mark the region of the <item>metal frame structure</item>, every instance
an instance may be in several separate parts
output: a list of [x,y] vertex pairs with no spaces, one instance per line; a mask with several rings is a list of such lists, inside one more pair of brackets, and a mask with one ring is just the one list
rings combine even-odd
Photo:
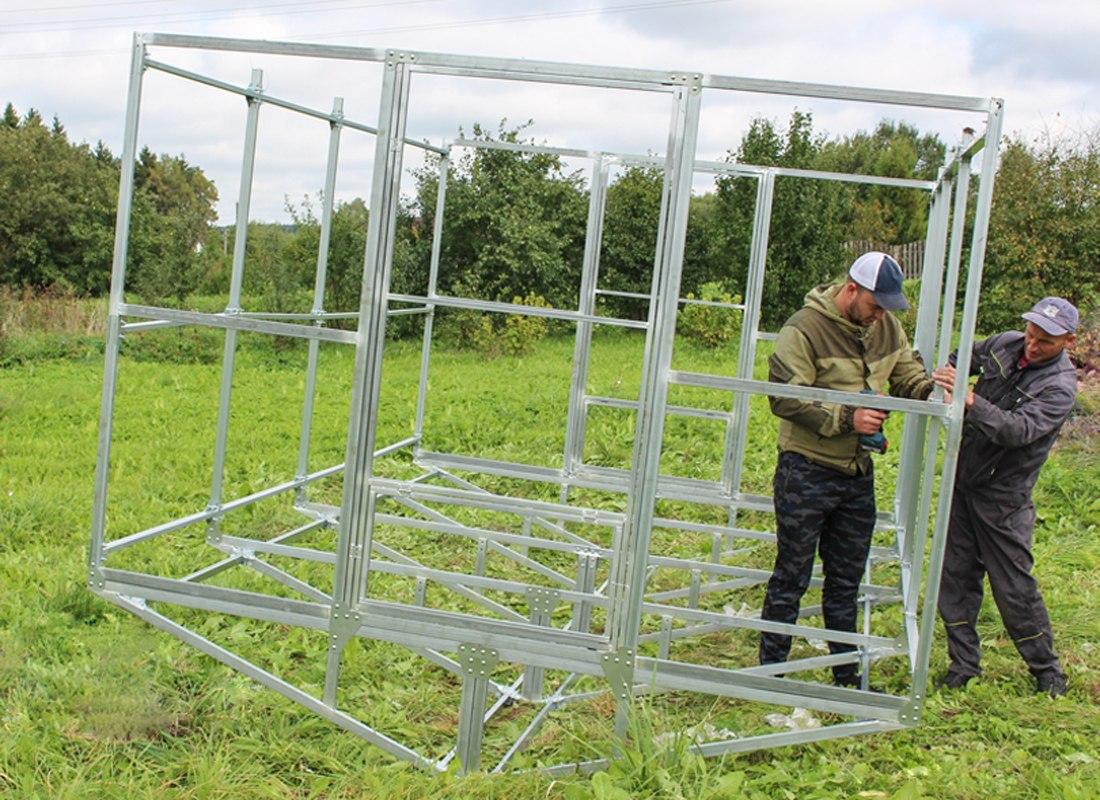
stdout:
[[[958,390],[968,372],[1003,112],[1000,100],[707,75],[360,48],[143,33],[134,38],[113,266],[89,564],[89,586],[103,597],[392,754],[429,769],[443,769],[456,757],[465,771],[480,769],[484,726],[506,703],[531,703],[536,713],[494,769],[501,771],[555,709],[610,691],[616,703],[616,730],[624,731],[633,696],[648,691],[687,691],[829,712],[847,720],[823,727],[695,744],[707,756],[915,726],[924,704],[938,584],[960,435],[964,391],[948,406],[938,397],[921,401],[774,384],[754,379],[762,291],[776,177],[868,183],[926,191],[931,204],[914,345],[929,363],[941,361],[952,341],[973,158],[981,153],[958,342]],[[863,631],[854,633],[705,610],[699,600],[710,593],[762,585],[770,573],[738,564],[735,541],[774,543],[774,533],[737,525],[740,511],[772,512],[771,497],[741,491],[751,395],[791,397],[872,407],[906,414],[894,508],[879,512],[878,530],[892,532],[892,544],[873,548],[861,592]],[[228,307],[221,313],[198,313],[126,303],[123,294],[143,74],[152,69],[242,96],[248,104]],[[593,173],[578,308],[550,309],[440,295],[437,288],[451,148],[499,148],[589,159]],[[575,323],[576,337],[562,467],[557,469],[423,449],[434,314],[439,307],[542,316]],[[121,335],[177,324],[224,328],[225,342],[209,505],[203,510],[118,538],[106,539],[107,492]],[[985,134],[959,143],[934,182],[695,160],[702,93],[732,90],[986,114]],[[671,110],[664,156],[638,156],[498,142],[457,140],[439,148],[405,137],[411,78],[421,73],[611,88],[665,94]],[[259,113],[268,104],[328,121],[331,128],[313,306],[307,315],[244,312],[240,302]],[[756,181],[755,218],[743,313],[742,338],[733,376],[671,370],[680,287],[680,275],[693,177],[699,173],[740,176]],[[309,339],[299,455],[293,478],[246,496],[226,499],[223,489],[235,355],[240,330]],[[463,681],[454,748],[433,758],[363,723],[340,706],[340,674],[345,645],[358,638],[408,647]],[[266,95],[258,69],[247,86],[236,86],[148,58],[149,47],[246,52],[380,63],[383,77],[378,121],[370,126],[345,119],[339,97],[329,113]],[[610,169],[636,163],[662,168],[664,182],[648,316],[644,321],[600,316],[597,297],[624,293],[598,286],[600,241]],[[316,697],[150,608],[151,602],[325,631],[330,641],[323,692]],[[357,313],[324,311],[325,274],[341,133],[348,128],[376,137],[361,303]],[[403,153],[410,146],[439,155],[439,193],[426,295],[393,294],[390,282]],[[394,443],[377,441],[377,413],[387,317],[422,314],[424,331],[414,434]],[[852,653],[798,658],[782,665],[725,668],[673,659],[670,645],[685,638],[726,631],[771,631],[856,645]],[[354,378],[344,463],[308,471],[320,342],[354,345]],[[632,401],[586,394],[593,331],[596,325],[640,329],[645,337],[640,393]],[[666,416],[702,417],[725,425],[721,478],[710,482],[659,474]],[[218,560],[180,579],[109,567],[117,551],[202,523]],[[583,459],[587,411],[594,406],[620,408],[637,416],[629,469],[589,466]],[[468,572],[434,568],[385,543],[381,532],[397,530],[475,543],[476,567]],[[221,530],[227,514],[278,495],[292,495],[303,524],[272,538],[246,538]],[[490,492],[475,483],[477,473],[558,485],[557,503]],[[206,579],[239,567],[266,575],[303,599],[209,585]],[[656,555],[650,545],[655,529],[711,539],[711,559]],[[881,659],[901,659],[911,676],[907,694],[869,692],[866,674]],[[716,525],[658,516],[657,501],[666,498],[722,509],[728,522]],[[727,411],[668,404],[669,387],[677,384],[727,392]],[[268,562],[276,556],[332,567],[332,589],[325,591]],[[851,690],[813,679],[814,670],[856,660],[862,663],[865,685]],[[367,590],[381,575],[416,583],[415,603],[379,599]],[[410,481],[377,474],[376,458],[403,452],[424,472]],[[623,511],[570,503],[575,488],[599,489],[626,499]],[[340,506],[311,500],[312,483],[343,475]],[[900,605],[897,629],[872,633],[872,607]],[[473,524],[448,509],[511,517],[514,529]],[[685,576],[680,589],[653,591],[648,582],[657,569]],[[294,544],[304,533],[334,531],[329,551]],[[872,584],[872,563],[897,563],[896,584]],[[462,602],[460,609],[431,607],[426,598],[429,584]],[[490,577],[485,567],[490,556],[506,563],[523,578]],[[599,769],[607,760],[547,766],[550,773]],[[571,690],[583,675],[605,681],[600,692]],[[326,328],[326,320],[353,317],[356,330]],[[521,671],[512,683],[498,681],[505,663]]]

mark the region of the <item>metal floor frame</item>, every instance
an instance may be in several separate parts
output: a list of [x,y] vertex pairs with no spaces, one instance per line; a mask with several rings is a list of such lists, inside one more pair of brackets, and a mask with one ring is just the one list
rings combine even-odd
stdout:
[[[445,769],[455,757],[464,771],[480,769],[484,726],[506,703],[531,703],[535,716],[493,769],[502,771],[555,709],[610,691],[616,701],[616,731],[624,734],[634,695],[663,690],[694,692],[832,713],[847,721],[818,728],[695,743],[707,756],[914,726],[922,715],[947,520],[961,431],[963,392],[973,338],[1003,109],[1000,100],[707,75],[363,48],[141,33],[134,38],[112,275],[88,583],[101,596],[379,747],[427,769]],[[964,298],[958,329],[958,381],[953,404],[881,397],[753,380],[762,293],[773,192],[777,177],[867,183],[928,191],[929,218],[914,346],[929,364],[942,361],[952,343],[973,160],[980,153]],[[736,565],[735,541],[774,542],[774,534],[736,524],[741,511],[771,512],[771,497],[741,491],[750,395],[791,397],[879,408],[906,415],[894,508],[879,513],[879,530],[893,532],[892,545],[873,547],[861,593],[863,631],[855,633],[762,621],[758,613],[723,614],[698,607],[705,594],[766,583],[769,571]],[[228,307],[221,314],[200,313],[126,303],[123,296],[143,75],[149,68],[242,96],[248,106]],[[436,291],[448,169],[453,147],[497,148],[589,159],[592,165],[590,204],[578,309],[549,309],[441,295]],[[434,313],[439,307],[547,317],[576,324],[576,336],[563,465],[556,469],[422,449]],[[105,536],[110,454],[121,335],[180,324],[224,328],[225,344],[209,505],[193,514],[109,541]],[[695,160],[702,94],[738,91],[983,113],[987,128],[953,148],[934,182]],[[666,93],[671,113],[665,156],[640,156],[460,138],[438,147],[406,138],[405,123],[412,77],[416,72]],[[329,121],[330,133],[313,308],[307,315],[241,311],[240,302],[259,111],[266,104]],[[742,334],[734,376],[671,370],[677,310],[684,302],[679,284],[692,182],[697,173],[742,176],[756,181],[755,224],[742,312]],[[293,478],[242,498],[223,497],[234,359],[241,330],[309,339],[298,464]],[[343,648],[357,637],[405,646],[463,680],[454,748],[434,759],[370,727],[340,708],[338,688]],[[344,119],[340,97],[328,113],[265,94],[259,69],[240,87],[149,58],[150,46],[289,55],[383,64],[379,120],[369,125]],[[630,294],[598,286],[600,239],[610,170],[617,165],[659,166],[664,182],[652,286],[646,321],[599,316],[597,296]],[[323,694],[317,698],[150,608],[151,602],[325,631],[330,641]],[[324,311],[325,274],[341,133],[346,127],[377,137],[361,304],[357,313]],[[439,156],[439,193],[426,295],[389,292],[404,148],[423,148]],[[386,319],[405,314],[423,315],[424,333],[414,436],[384,446],[375,440]],[[797,659],[786,664],[728,669],[670,659],[673,641],[728,630],[772,631],[857,646],[854,652]],[[312,472],[308,468],[320,342],[354,345],[355,363],[345,462]],[[640,329],[645,335],[641,388],[636,401],[585,394],[595,325]],[[667,415],[712,419],[725,426],[721,480],[707,481],[661,475],[658,467]],[[112,553],[196,524],[207,525],[207,542],[222,558],[181,579],[108,567]],[[599,467],[583,463],[587,410],[600,405],[637,415],[630,469]],[[476,543],[476,567],[469,573],[433,568],[382,542],[376,532],[396,529],[445,535]],[[222,532],[221,521],[237,509],[291,492],[303,524],[270,539],[251,539]],[[296,593],[298,599],[208,585],[206,579],[236,566],[255,570]],[[478,473],[561,486],[557,503],[491,493],[471,480]],[[710,538],[710,560],[656,555],[649,546],[654,529]],[[871,665],[883,658],[902,659],[911,676],[909,693],[898,696],[866,690]],[[727,524],[716,525],[659,517],[655,506],[662,497],[723,509]],[[325,592],[269,562],[276,555],[332,566],[334,589]],[[673,384],[728,392],[729,410],[701,409],[667,403]],[[410,604],[372,598],[367,591],[371,573],[415,580],[417,601]],[[851,661],[861,662],[865,685],[856,690],[792,676]],[[374,473],[375,458],[401,451],[424,470],[415,480],[398,480]],[[459,521],[443,507],[514,516],[514,533]],[[575,488],[597,489],[626,497],[622,512],[570,503]],[[312,483],[343,474],[340,506],[310,499]],[[427,585],[444,588],[477,612],[431,608],[425,600]],[[871,608],[881,604],[901,605],[897,630],[871,632]],[[300,536],[329,528],[336,534],[335,551],[295,545]],[[646,582],[657,569],[685,575],[679,589],[651,591]],[[523,581],[488,576],[485,562],[492,556],[523,572]],[[897,562],[897,584],[873,585],[871,563]],[[600,769],[607,759],[543,767],[552,774]],[[583,675],[607,682],[602,692],[570,690]],[[575,575],[553,567],[540,554],[575,560]],[[511,684],[496,681],[505,662],[523,670]],[[354,331],[324,327],[338,317],[358,320]],[[547,669],[570,675],[548,688]]]

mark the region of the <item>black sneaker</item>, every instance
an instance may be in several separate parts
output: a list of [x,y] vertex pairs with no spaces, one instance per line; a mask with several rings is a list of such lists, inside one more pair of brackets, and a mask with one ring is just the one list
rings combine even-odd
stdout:
[[1053,673],[1045,673],[1036,677],[1036,693],[1045,693],[1054,698],[1064,696],[1068,690],[1066,678],[1063,674],[1055,672]]
[[841,674],[834,674],[833,678],[833,682],[835,686],[843,688],[860,688],[861,685],[859,673],[843,673]]
[[941,680],[938,684],[941,688],[952,690],[960,690],[965,689],[967,685],[975,676],[962,674],[953,672],[948,672]]

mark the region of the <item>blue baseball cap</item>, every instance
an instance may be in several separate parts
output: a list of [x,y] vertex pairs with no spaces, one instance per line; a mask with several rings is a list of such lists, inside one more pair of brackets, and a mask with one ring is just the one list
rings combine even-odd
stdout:
[[1030,311],[1026,312],[1022,315],[1023,319],[1033,323],[1049,334],[1057,336],[1074,333],[1079,323],[1079,313],[1075,306],[1066,299],[1054,296],[1044,298],[1035,304]]
[[891,311],[907,310],[909,306],[902,289],[903,281],[903,273],[897,261],[885,253],[874,251],[859,256],[852,264],[848,272],[849,278],[858,285],[872,292],[876,303],[882,308]]

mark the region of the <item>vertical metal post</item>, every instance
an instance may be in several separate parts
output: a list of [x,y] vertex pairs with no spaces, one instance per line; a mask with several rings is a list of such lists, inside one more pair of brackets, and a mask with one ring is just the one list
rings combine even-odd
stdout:
[[[435,212],[427,293],[428,298],[436,298],[445,208],[445,197],[448,180],[450,159],[448,154],[440,159]],[[422,347],[414,432],[416,439],[415,449],[419,450],[422,441],[433,329],[436,306],[429,302],[425,322]]]
[[[527,597],[529,608],[529,617],[532,624],[548,628],[551,622],[551,616],[560,598],[560,592],[551,588],[538,587],[532,586],[527,591]],[[542,698],[545,669],[541,666],[527,665],[524,670],[522,685],[522,693],[525,698],[532,701],[537,701]]]
[[[937,457],[937,445],[943,422],[934,418],[930,423],[926,421],[924,441],[925,460],[921,481],[921,495],[912,521],[907,528],[911,533],[902,554],[902,584],[904,603],[904,622],[909,642],[915,646],[918,640],[917,623],[917,608],[924,553],[927,542]],[[954,206],[944,286],[939,338],[931,367],[942,362],[950,345],[953,327],[953,319],[961,261],[961,251],[964,237],[966,208],[968,200],[971,158],[967,156],[960,161],[955,183]],[[909,652],[911,668],[916,669],[917,653],[915,649]],[[968,148],[971,139],[964,137],[959,146],[963,150]]]
[[326,668],[326,695],[335,695],[343,646],[349,638],[345,622],[367,587],[375,498],[369,488],[375,442],[389,286],[399,194],[410,76],[405,57],[388,51],[384,67],[378,130],[373,170],[369,220],[357,334],[354,381],[350,407],[339,534],[337,544],[330,631],[342,636],[330,650]]
[[346,455],[340,531],[338,542],[334,590],[334,608],[354,606],[365,586],[370,548],[370,533],[373,499],[369,489],[377,422],[376,412],[380,390],[388,288],[391,270],[402,161],[402,149],[408,100],[409,74],[404,57],[389,52],[385,64],[370,206],[371,210],[366,247],[355,362],[355,382],[353,386]]
[[927,572],[927,582],[919,630],[918,650],[912,685],[913,700],[918,706],[923,703],[933,631],[936,623],[936,612],[956,466],[962,434],[964,405],[977,315],[977,304],[983,270],[998,153],[1003,120],[1003,101],[996,99],[988,115],[982,159],[981,179],[977,198],[957,361],[957,373],[950,416],[947,422],[947,438],[941,472],[936,518]]
[[[674,336],[700,108],[701,76],[687,76],[685,84],[674,91],[673,119],[670,127],[662,205],[662,226],[654,272],[635,435],[623,531],[612,558],[608,626],[612,651],[633,672],[633,656],[640,624],[641,605],[644,594],[668,389],[668,377]],[[629,705],[629,691],[617,692],[616,731],[625,735]]]
[[495,650],[470,644],[459,645],[458,660],[464,674],[460,704],[456,751],[463,773],[475,772],[480,768],[480,759],[488,684],[490,677],[498,659],[498,654]]
[[[969,187],[971,171],[971,157],[964,157],[959,163],[956,179],[956,189],[948,257],[948,278],[944,287],[943,308],[939,341],[934,356],[936,365],[945,361],[950,349],[954,323],[954,316],[962,247],[965,235],[966,213],[969,196]],[[966,149],[970,143],[969,135],[961,142],[960,147]]]
[[[578,465],[582,462],[587,409],[585,394],[589,366],[593,325],[590,321],[581,321],[576,324],[575,342],[562,471],[565,479],[561,487],[560,502],[567,502],[569,490],[568,478],[573,476]],[[598,155],[593,162],[592,176],[583,262],[578,304],[578,312],[594,316],[604,215],[609,177],[609,163]]]
[[[337,119],[330,123],[330,134],[323,196],[312,310],[312,314],[321,315],[323,311],[328,255],[334,206],[335,183],[338,161],[343,105],[343,98],[335,97],[333,104],[333,114]],[[308,472],[308,464],[319,355],[319,339],[310,339],[308,347],[307,366],[296,477],[302,479]],[[306,486],[298,488],[297,497],[300,502],[306,499]],[[323,327],[325,321],[318,317],[313,321],[314,327]]]
[[114,405],[118,376],[118,362],[120,343],[120,306],[123,300],[137,145],[143,72],[145,68],[145,44],[136,34],[132,40],[131,62],[121,167],[106,335],[105,360],[94,483],[94,496],[89,557],[89,581],[99,583],[98,568],[103,564],[106,521],[106,505]]
[[[238,200],[234,248],[230,279],[230,288],[226,314],[239,314],[250,208],[263,72],[253,68],[249,87],[248,106]],[[225,334],[218,416],[212,474],[209,508],[215,510],[221,506],[228,435],[237,335],[237,330],[227,329]],[[209,518],[207,536],[209,541],[216,541],[219,536],[220,517]]]
[[[942,178],[931,198],[921,280],[921,290],[913,346],[922,356],[929,370],[933,365],[936,322],[939,316],[939,298],[944,276],[944,255],[946,244],[948,211],[953,188],[951,181]],[[897,545],[902,565],[902,584],[904,588],[912,562],[914,546],[918,537],[916,533],[918,499],[921,485],[918,481],[928,426],[928,418],[910,416],[905,419],[895,497],[894,512],[897,528]]]
[[[763,283],[767,254],[775,175],[769,169],[757,181],[754,221],[748,269],[743,300],[744,307],[736,377],[753,378],[762,302]],[[739,492],[743,467],[745,445],[747,437],[750,397],[745,393],[737,393],[734,398],[732,409],[733,420],[726,428],[721,476],[724,492],[734,499]],[[731,526],[736,523],[736,508],[731,504],[728,521]]]
[[[577,555],[577,577],[575,583],[576,591],[586,593],[594,592],[599,556],[596,552],[580,551]],[[588,632],[590,627],[592,607],[590,602],[581,600],[574,603],[572,630],[579,632]]]
[[[917,607],[923,557],[929,531],[928,518],[931,509],[932,491],[937,459],[936,447],[943,425],[940,420],[935,419],[922,425],[925,453],[925,460],[921,481],[921,495],[912,517],[905,526],[909,536],[902,551],[902,583],[904,603],[904,620],[910,643],[917,641]],[[929,347],[927,358],[931,369],[944,361],[950,348],[968,200],[971,168],[971,157],[965,156],[959,162],[954,187],[953,211],[950,228],[950,237],[944,281],[938,342],[934,351]],[[964,135],[957,149],[966,151],[973,139]],[[911,666],[915,669],[917,653],[910,651]],[[940,396],[937,388],[933,396]]]

